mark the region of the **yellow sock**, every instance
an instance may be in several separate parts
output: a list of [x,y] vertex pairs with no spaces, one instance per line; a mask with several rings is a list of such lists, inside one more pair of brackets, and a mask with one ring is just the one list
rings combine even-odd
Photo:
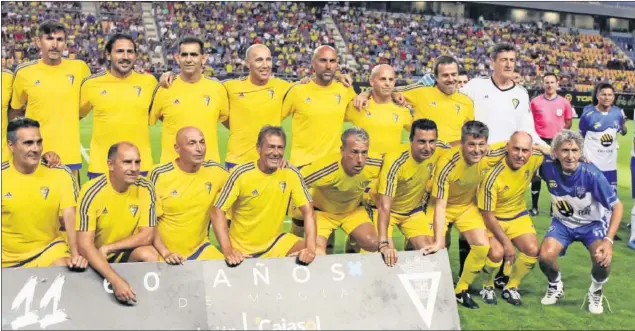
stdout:
[[537,261],[537,257],[531,257],[524,254],[520,253],[513,266],[511,275],[506,288],[518,288],[522,279],[534,268]]
[[470,284],[473,282],[480,273],[484,266],[487,258],[488,253],[490,246],[471,246],[471,250],[466,259],[463,271],[455,289],[455,293],[459,293],[463,291],[468,289]]
[[482,276],[483,287],[494,287],[494,282],[496,275],[502,264],[502,260],[498,262],[494,262],[489,259],[491,258],[486,258],[485,265],[483,269]]

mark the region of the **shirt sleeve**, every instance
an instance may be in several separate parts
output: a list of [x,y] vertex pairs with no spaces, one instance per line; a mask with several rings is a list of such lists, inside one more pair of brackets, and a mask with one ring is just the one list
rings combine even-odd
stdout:
[[477,203],[480,210],[492,212],[496,210],[497,196],[498,194],[496,184],[496,178],[498,173],[495,169],[491,169],[480,184],[477,195]]
[[162,107],[163,107],[161,99],[162,95],[164,89],[157,85],[153,93],[150,109],[149,120],[149,124],[152,125],[156,124],[163,116],[162,111]]
[[434,177],[432,185],[432,196],[438,199],[442,199],[447,200],[448,196],[449,187],[451,174],[455,166],[455,162],[451,162],[453,161],[443,156],[435,167]]
[[397,187],[399,171],[404,162],[398,162],[399,158],[395,158],[393,154],[387,154],[384,160],[384,166],[382,166],[379,175],[377,187],[377,192],[385,196],[394,197]]
[[329,183],[330,174],[338,170],[338,162],[334,162],[325,166],[319,163],[314,163],[307,165],[300,170],[300,172],[305,181],[306,185],[311,188],[316,187],[320,187],[328,185]]
[[217,198],[215,203],[215,207],[224,211],[227,212],[238,198],[240,193],[241,179],[239,176],[243,172],[232,172],[227,180],[223,186]]
[[61,193],[60,210],[63,210],[67,208],[76,207],[77,204],[78,192],[77,186],[75,182],[75,178],[72,173],[70,169],[63,167],[60,171],[59,182]]
[[283,96],[283,101],[281,113],[281,120],[283,120],[288,116],[294,113],[295,109],[294,105],[294,101],[295,97],[294,97],[296,89],[297,89],[297,84],[294,84],[287,90],[284,97]]
[[610,210],[619,200],[616,191],[613,187],[608,181],[605,176],[598,171],[594,179],[589,181],[592,186],[591,194],[594,200],[598,201],[602,206]]
[[359,116],[360,110],[357,109],[352,102],[349,102],[345,113],[345,117],[344,121],[349,122],[353,122],[351,123],[355,124]]
[[580,118],[578,127],[579,127],[580,134],[584,137],[585,137],[589,127],[589,122],[588,117],[590,117],[586,115],[586,112],[583,112],[583,114]]
[[82,83],[80,89],[80,105],[79,110],[80,118],[82,118],[86,116],[92,110],[92,106],[90,102],[90,83],[87,82],[89,81],[82,81]]
[[296,206],[303,206],[313,201],[307,186],[302,176],[298,170],[292,167],[288,168],[294,173],[289,176],[290,180],[291,194],[293,201]]
[[157,224],[157,197],[155,188],[151,181],[144,180],[140,180],[139,183],[139,208],[140,216],[139,227],[155,227]]
[[76,210],[76,230],[78,231],[85,232],[96,231],[97,213],[98,207],[96,202],[96,198],[97,194],[86,194],[89,193],[94,193],[94,189],[90,190],[96,186],[91,184],[91,186],[85,185],[82,189],[79,198],[78,208]]
[[220,88],[219,89],[219,116],[218,121],[222,123],[223,122],[227,121],[229,118],[229,97],[227,89],[221,84]]
[[26,82],[22,75],[21,75],[19,71],[14,75],[13,88],[11,102],[11,109],[21,109],[27,104],[28,100],[28,95],[27,91]]

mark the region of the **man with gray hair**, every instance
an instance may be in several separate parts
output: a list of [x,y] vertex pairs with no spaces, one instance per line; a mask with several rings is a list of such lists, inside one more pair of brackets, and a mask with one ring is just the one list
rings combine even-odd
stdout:
[[301,172],[306,181],[307,186],[311,189],[315,207],[318,232],[317,243],[317,252],[324,254],[327,246],[327,239],[336,228],[341,228],[354,239],[363,250],[373,252],[378,251],[378,235],[365,208],[362,204],[362,198],[365,190],[370,182],[378,177],[381,161],[372,161],[368,158],[369,142],[369,135],[365,130],[357,127],[350,127],[341,136],[341,142],[340,153],[332,153],[302,168]]
[[[581,162],[582,152],[584,148],[584,139],[578,132],[563,130],[552,141],[552,158],[547,157],[539,171],[540,178],[548,183],[547,187],[551,195],[553,213],[551,225],[541,245],[538,259],[541,270],[546,275],[548,282],[547,292],[541,301],[542,305],[551,305],[557,303],[564,295],[564,288],[557,260],[558,256],[563,255],[572,242],[581,241],[590,252],[592,262],[591,283],[587,296],[589,301],[588,310],[595,314],[603,313],[603,294],[602,287],[608,280],[613,253],[613,242],[623,214],[623,205],[619,200],[615,191],[601,171],[593,163]],[[610,221],[607,215],[611,210]]]

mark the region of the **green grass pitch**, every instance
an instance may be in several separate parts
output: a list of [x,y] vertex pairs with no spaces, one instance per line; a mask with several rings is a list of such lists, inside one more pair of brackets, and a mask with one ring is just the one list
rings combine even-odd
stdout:
[[[489,306],[483,303],[477,293],[472,293],[482,309],[472,311],[459,307],[462,329],[632,329],[635,318],[635,306],[632,297],[635,293],[635,252],[628,248],[625,241],[615,241],[611,278],[605,287],[605,294],[609,299],[613,313],[609,313],[605,305],[605,314],[596,317],[580,307],[590,284],[590,263],[589,254],[581,244],[575,244],[568,250],[567,255],[559,260],[561,267],[566,294],[564,299],[559,305],[544,307],[539,303],[546,290],[546,280],[537,266],[525,279],[520,290],[523,297],[523,307],[514,307],[501,300],[497,306]],[[630,191],[630,152],[632,141],[633,124],[629,122],[629,135],[619,138],[618,174],[619,178],[619,196],[624,204],[624,216],[618,235],[626,241],[630,235],[625,223],[630,222],[630,211],[633,204]],[[541,240],[549,225],[548,212],[549,208],[548,195],[544,184],[540,200],[540,215],[534,219],[536,229]],[[150,128],[154,162],[159,160],[161,144],[160,140],[161,128],[160,123]],[[92,116],[90,115],[80,122],[81,142],[84,147],[89,148],[92,125]],[[450,249],[451,263],[455,276],[458,269],[457,232],[453,231],[453,244]],[[220,155],[224,158],[228,136],[228,130],[219,124],[218,131]],[[336,235],[336,253],[343,253],[344,235],[340,230]],[[288,118],[283,124],[290,143],[291,124]],[[85,159],[82,171],[82,183],[86,182],[86,173],[87,165]],[[394,234],[398,246],[402,244],[403,238],[398,231]],[[480,287],[480,280],[473,285],[475,289]],[[528,191],[526,203],[530,204],[530,195]],[[403,139],[407,142],[407,136],[404,132]],[[577,119],[573,127],[577,130]],[[500,291],[496,291],[500,299]]]

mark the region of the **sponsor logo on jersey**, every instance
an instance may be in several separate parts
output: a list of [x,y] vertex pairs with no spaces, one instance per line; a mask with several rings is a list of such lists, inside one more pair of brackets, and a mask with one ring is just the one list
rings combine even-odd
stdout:
[[133,217],[136,217],[136,215],[138,211],[139,208],[138,205],[134,204],[130,205],[129,204],[129,209]]
[[602,146],[607,147],[611,146],[613,142],[613,138],[610,134],[606,133],[601,136],[600,141]]
[[180,102],[178,99],[175,99],[173,103],[173,104],[177,105],[181,103]]
[[178,195],[178,194],[177,190],[173,190],[171,193],[172,198],[173,197],[177,197]]
[[260,193],[256,190],[258,189],[254,189],[252,192],[252,196],[258,196],[259,194]]
[[558,209],[559,213],[565,217],[569,217],[573,216],[574,212],[573,208],[567,201],[563,200],[558,200],[556,203],[556,208]]
[[13,198],[12,197],[12,194],[9,192],[7,192],[4,196],[4,198],[9,199]]
[[240,98],[244,98],[245,96],[243,92],[240,92],[238,96]]
[[576,197],[580,199],[583,199],[586,193],[586,191],[585,187],[579,186],[577,186],[576,189]]
[[203,98],[206,106],[209,106],[210,100],[210,96],[206,95]]
[[102,212],[102,215],[104,215],[108,214],[108,211],[106,207],[105,206]]
[[312,98],[308,97],[305,99],[305,103],[311,103],[311,99]]
[[140,86],[134,86],[133,88],[135,89],[136,93],[137,96],[139,97],[141,93],[142,89]]
[[35,86],[39,86],[41,84],[40,80],[36,80],[34,83]]
[[516,108],[517,110],[517,108],[519,104],[519,99],[515,98],[512,99],[512,104],[515,110]]
[[558,186],[557,182],[553,180],[549,180],[548,183],[549,188],[557,188]]
[[45,200],[46,200],[49,194],[49,190],[50,191],[48,187],[44,186],[40,188],[40,192],[42,195],[44,199]]
[[100,95],[105,96],[107,95],[107,89],[106,91],[105,89],[101,91],[100,94]]
[[436,107],[436,103],[437,102],[433,101],[430,103],[430,107]]
[[279,183],[281,189],[284,194],[286,187],[286,181],[283,181]]
[[205,185],[208,192],[209,195],[211,192],[212,187],[212,183],[210,182],[206,182]]

